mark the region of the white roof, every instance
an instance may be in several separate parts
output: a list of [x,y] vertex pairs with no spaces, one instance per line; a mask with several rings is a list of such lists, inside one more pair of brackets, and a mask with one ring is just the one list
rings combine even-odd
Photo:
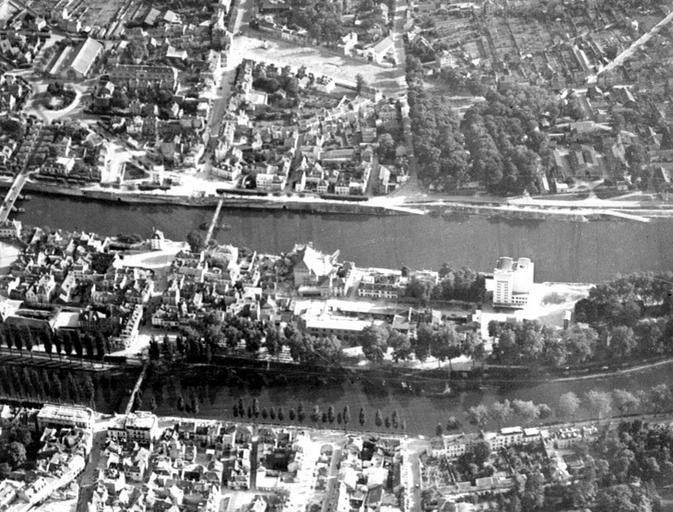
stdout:
[[153,414],[146,412],[139,412],[137,413],[132,413],[128,415],[125,424],[126,428],[148,430],[154,427],[157,423],[157,417]]
[[500,434],[505,435],[521,434],[523,431],[521,427],[517,426],[513,427],[507,427],[503,428],[500,430]]
[[339,330],[345,331],[360,332],[368,326],[372,325],[372,323],[368,321],[353,319],[344,317],[330,316],[325,315],[319,317],[307,318],[306,323],[307,329],[316,329]]
[[56,419],[60,420],[77,421],[83,421],[87,422],[92,420],[93,413],[90,409],[74,406],[65,406],[49,404],[45,404],[39,412],[38,414],[38,418]]
[[72,62],[70,67],[74,70],[84,76],[88,71],[93,61],[102,49],[104,45],[93,39],[87,38],[79,50]]

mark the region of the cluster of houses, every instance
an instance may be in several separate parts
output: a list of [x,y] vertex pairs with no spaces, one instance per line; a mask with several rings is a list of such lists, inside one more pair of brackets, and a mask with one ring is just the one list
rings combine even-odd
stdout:
[[17,327],[26,326],[35,332],[49,332],[75,331],[85,334],[103,334],[108,341],[110,350],[123,349],[135,341],[143,314],[144,308],[154,291],[154,276],[152,271],[124,266],[118,249],[111,247],[115,242],[109,237],[101,239],[92,234],[80,233],[64,235],[59,232],[48,233],[37,227],[29,237],[26,247],[8,274],[1,279],[0,292],[5,297],[0,312],[4,323]]
[[[539,187],[543,192],[564,193],[578,181],[603,182],[605,186],[620,191],[635,187],[668,193],[671,185],[670,126],[668,103],[671,81],[667,68],[660,63],[670,61],[670,33],[653,34],[655,41],[634,51],[620,66],[605,69],[611,61],[667,14],[658,7],[597,6],[596,2],[564,2],[562,6],[541,8],[540,16],[518,16],[529,8],[509,5],[508,16],[501,16],[502,2],[488,1],[439,6],[432,2],[416,2],[412,7],[416,23],[408,32],[411,52],[419,56],[428,75],[441,75],[439,79],[463,83],[463,89],[511,84],[535,85],[557,92],[562,115],[540,117],[540,127],[550,135],[552,153],[539,180]],[[634,147],[644,147],[648,154],[638,161],[628,158]],[[585,94],[574,89],[588,87]]]
[[[366,195],[370,178],[375,180],[378,192],[389,193],[407,179],[407,166],[395,162],[380,166],[375,163],[375,151],[378,135],[383,131],[395,133],[400,129],[401,115],[396,105],[387,101],[374,102],[362,96],[350,100],[344,96],[334,107],[315,109],[311,115],[296,119],[284,119],[280,122],[269,122],[256,115],[257,107],[268,103],[268,94],[252,87],[258,78],[282,77],[286,80],[294,80],[299,91],[304,95],[308,89],[330,94],[335,86],[331,78],[315,76],[301,67],[294,72],[288,67],[281,70],[274,65],[244,60],[238,68],[234,88],[221,129],[222,135],[214,152],[216,158],[210,173],[222,180],[267,191],[278,192],[291,188],[298,192],[344,195]],[[406,149],[400,144],[396,151],[399,158],[406,156]],[[377,172],[378,176],[372,177],[372,172]]]
[[0,137],[0,175],[14,176],[21,170],[35,171],[31,176],[36,180],[54,182],[61,184],[82,185],[101,182],[102,170],[109,161],[108,144],[105,140],[79,123],[59,123],[46,124],[30,118],[26,121],[17,119],[18,132],[14,134],[7,134]]
[[45,20],[42,18],[34,16],[25,11],[23,11],[12,17],[7,22],[6,29],[0,42],[0,55],[3,61],[20,68],[26,68],[30,67],[43,46],[45,40],[49,35]]
[[32,416],[34,421],[33,429],[39,437],[39,447],[35,460],[35,470],[29,472],[18,470],[11,473],[0,484],[0,508],[10,512],[26,512],[38,504],[51,500],[76,500],[78,495],[78,487],[74,484],[77,477],[82,473],[89,458],[93,443],[93,412],[89,409],[75,406],[71,407],[46,404],[38,411],[33,411]]
[[401,484],[401,474],[402,456],[400,450],[400,441],[395,439],[356,437],[350,437],[342,450],[338,480],[338,493],[335,510],[339,512],[349,512],[353,510],[399,510],[399,504],[395,493]]
[[[466,454],[470,453],[476,445],[486,443],[490,450],[489,460],[496,468],[494,474],[463,481],[455,479],[456,471],[450,472],[452,479],[439,489],[443,495],[464,495],[491,496],[495,493],[506,493],[519,483],[522,475],[516,473],[511,466],[495,464],[503,450],[513,448],[532,449],[538,452],[545,461],[550,477],[559,482],[570,482],[574,476],[578,475],[583,466],[582,460],[577,458],[573,448],[581,443],[590,443],[598,437],[598,430],[595,425],[579,427],[554,427],[546,428],[528,427],[505,427],[496,432],[486,432],[467,434],[463,433],[438,436],[432,440],[428,453],[433,459],[427,459],[426,465],[440,461],[440,466],[445,463],[450,465]],[[422,470],[421,475],[428,475],[428,471]],[[424,487],[430,483],[424,482]]]
[[16,112],[21,110],[32,90],[31,84],[21,76],[9,73],[5,73],[0,78],[0,114],[7,114],[12,112]]
[[[580,86],[590,76],[602,70],[614,56],[627,48],[642,34],[641,21],[651,16],[663,18],[667,14],[657,8],[650,10],[636,6],[628,10],[620,6],[597,6],[595,2],[566,2],[554,12],[544,12],[545,16],[525,17],[527,7],[511,10],[505,15],[500,11],[505,8],[503,2],[463,2],[441,7],[432,2],[414,2],[409,11],[414,13],[414,25],[410,24],[408,34],[432,71],[436,72],[446,68],[468,70],[478,74],[483,83],[495,84],[499,75],[508,75],[515,81],[531,82],[557,89]],[[425,22],[432,17],[435,30],[430,30]],[[552,9],[539,7],[541,12]]]
[[[215,421],[182,419],[161,421],[151,413],[139,411],[115,418],[107,430],[107,440],[98,468],[98,483],[88,504],[88,511],[102,512],[122,509],[145,510],[193,510],[215,512],[221,510],[222,501],[230,491],[271,491],[281,482],[292,482],[299,466],[298,435],[297,430],[223,423]],[[251,505],[256,512],[265,512],[269,498],[256,495]]]
[[161,303],[152,313],[151,321],[153,326],[173,329],[188,325],[207,314],[216,314],[222,321],[225,308],[231,312],[238,313],[247,307],[255,318],[261,319],[273,316],[278,306],[271,298],[262,299],[262,290],[259,286],[260,277],[258,253],[239,250],[239,248],[231,245],[224,245],[196,253],[183,250],[176,254],[169,270],[166,287],[161,293]]

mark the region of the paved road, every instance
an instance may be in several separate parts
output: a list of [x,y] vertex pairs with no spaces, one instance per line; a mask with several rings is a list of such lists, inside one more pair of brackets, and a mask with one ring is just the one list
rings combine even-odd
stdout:
[[405,498],[404,502],[405,504],[404,510],[408,512],[421,512],[421,503],[420,486],[421,480],[419,454],[430,446],[427,440],[413,438],[404,443],[402,451],[403,456],[402,471],[402,482],[404,486]]
[[79,478],[80,488],[76,512],[86,512],[95,487],[98,481],[98,467],[100,463],[106,437],[107,423],[103,425],[95,427],[93,438],[93,443],[92,450],[84,470]]
[[342,454],[342,448],[334,448],[329,471],[326,491],[322,506],[322,512],[329,512],[335,509],[338,487],[338,472]]

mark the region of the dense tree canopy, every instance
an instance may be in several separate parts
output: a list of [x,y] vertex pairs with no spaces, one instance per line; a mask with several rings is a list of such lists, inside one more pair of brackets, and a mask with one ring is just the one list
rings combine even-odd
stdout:
[[[503,194],[519,194],[526,190],[533,193],[538,191],[538,176],[549,156],[548,137],[540,129],[537,122],[542,113],[558,112],[556,100],[545,91],[537,87],[502,86],[496,91],[488,91],[484,102],[476,103],[466,112],[462,122],[450,107],[447,99],[440,95],[427,93],[417,84],[410,84],[409,101],[415,152],[419,165],[419,177],[427,184],[432,184],[440,189],[453,189],[471,181],[479,181],[491,192]],[[408,78],[413,79],[416,74],[413,61],[407,66]]]

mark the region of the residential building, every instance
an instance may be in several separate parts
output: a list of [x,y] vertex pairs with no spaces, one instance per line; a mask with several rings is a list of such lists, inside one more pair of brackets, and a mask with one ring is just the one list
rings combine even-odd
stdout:
[[61,405],[45,404],[39,412],[37,416],[38,428],[43,429],[49,427],[76,427],[86,429],[93,429],[94,419],[94,414],[92,410],[88,408],[77,406],[67,406]]
[[178,82],[178,73],[177,69],[171,66],[160,65],[124,64],[119,64],[113,68],[109,72],[110,81],[117,85],[125,85],[129,83],[136,83],[145,85],[150,84],[158,84],[173,91],[176,90]]

